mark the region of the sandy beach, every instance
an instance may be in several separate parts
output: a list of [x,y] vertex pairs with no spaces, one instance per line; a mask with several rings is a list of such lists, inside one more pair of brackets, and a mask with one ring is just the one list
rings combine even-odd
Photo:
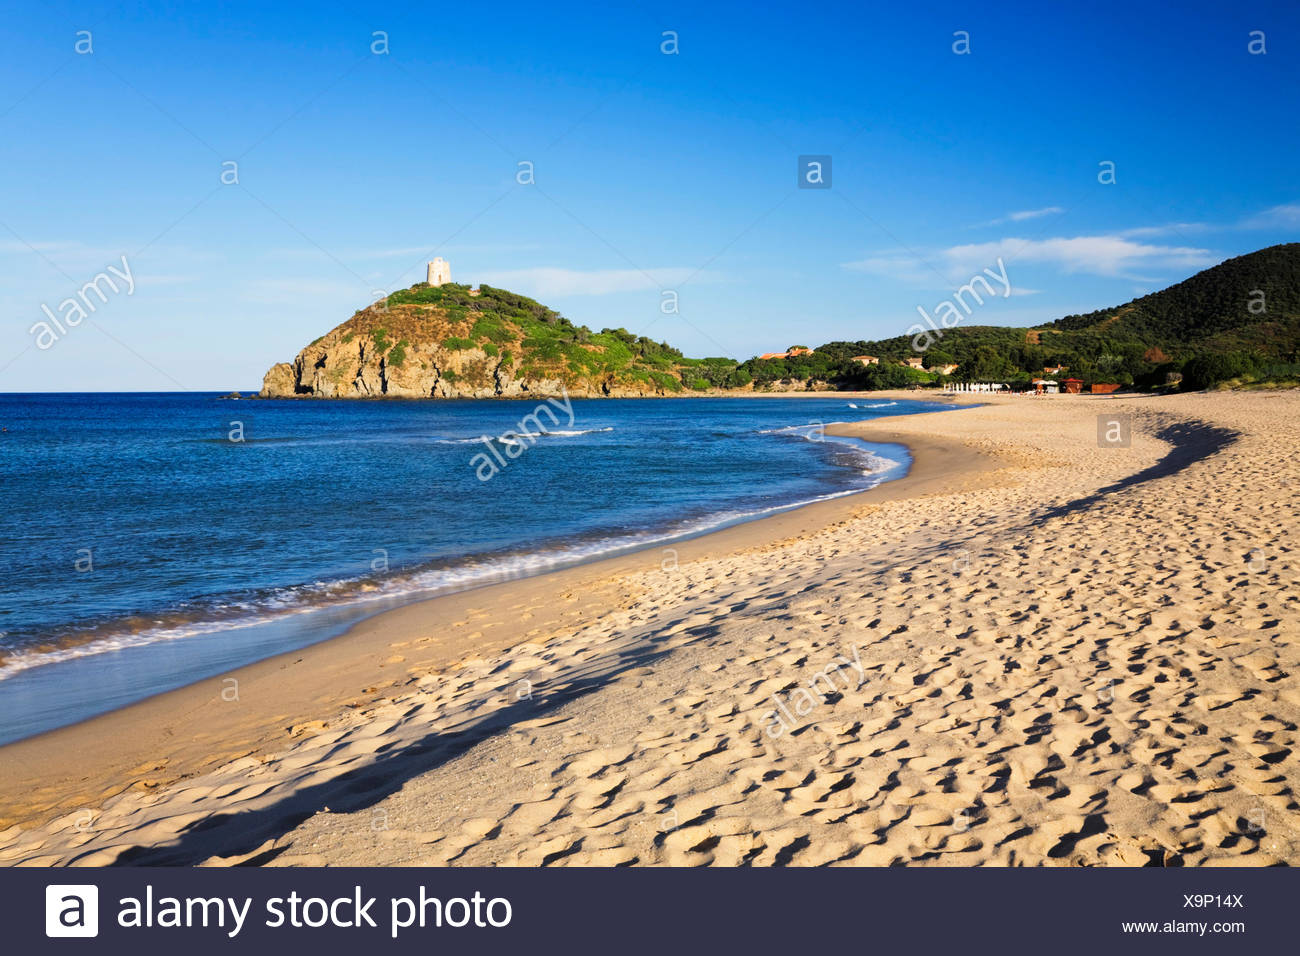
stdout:
[[[907,445],[915,460],[907,478],[678,544],[408,606],[367,620],[345,636],[0,749],[0,864],[513,865],[1268,865],[1300,861],[1296,750],[1300,711],[1300,566],[1292,540],[1300,491],[1300,391],[1143,396],[962,397],[953,411],[835,427],[839,433]],[[1099,440],[1099,417],[1125,416],[1132,438],[1121,448]]]

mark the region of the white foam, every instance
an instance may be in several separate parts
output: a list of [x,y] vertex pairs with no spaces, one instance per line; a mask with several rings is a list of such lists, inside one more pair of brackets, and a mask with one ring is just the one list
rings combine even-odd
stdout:
[[[534,575],[641,548],[668,543],[811,504],[858,493],[885,480],[892,471],[905,467],[904,463],[878,456],[857,439],[825,436],[821,423],[762,430],[760,434],[797,434],[811,442],[833,442],[859,457],[861,474],[874,480],[861,486],[783,504],[750,510],[724,510],[662,530],[647,530],[534,552],[487,558],[452,567],[423,570],[395,576],[369,587],[364,580],[318,581],[277,591],[260,600],[236,602],[213,610],[215,614],[236,610],[244,613],[101,638],[54,650],[17,650],[0,664],[0,681],[28,668],[136,647],[248,627],[324,609],[320,598],[338,590],[351,592],[327,605],[334,609],[417,595],[426,597]],[[463,439],[436,439],[442,443],[460,444],[490,440],[488,436]],[[609,427],[574,431],[578,434],[614,430]]]
[[538,432],[526,432],[507,431],[497,436],[482,435],[470,438],[438,438],[432,440],[438,444],[478,444],[496,442],[512,446],[520,444],[520,439],[529,439],[533,441],[546,437],[571,437],[589,434],[614,431],[614,426],[596,428],[580,429],[557,429]]

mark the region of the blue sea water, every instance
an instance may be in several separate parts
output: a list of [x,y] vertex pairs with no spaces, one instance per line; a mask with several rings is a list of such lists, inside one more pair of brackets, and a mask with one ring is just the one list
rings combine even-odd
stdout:
[[906,472],[907,456],[900,448],[823,437],[817,423],[860,420],[940,408],[922,402],[773,397],[551,401],[543,413],[535,402],[350,402],[226,400],[215,394],[0,394],[0,703],[0,743],[58,726],[257,659],[335,635],[374,611],[427,596],[534,573],[698,533],[814,500],[850,493]]

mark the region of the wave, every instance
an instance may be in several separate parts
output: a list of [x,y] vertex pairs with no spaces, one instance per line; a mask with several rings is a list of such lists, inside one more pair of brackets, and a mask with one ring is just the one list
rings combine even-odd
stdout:
[[522,432],[508,431],[496,436],[482,435],[470,438],[438,438],[432,440],[438,444],[480,444],[486,442],[497,442],[512,446],[520,444],[519,439],[530,439],[534,441],[546,437],[569,437],[613,431],[614,426],[583,429],[557,429],[538,432]]
[[[838,462],[845,467],[854,468],[862,475],[873,479],[872,485],[883,480],[888,473],[905,466],[904,462],[892,460],[875,453],[866,441],[854,437],[827,435],[821,422],[803,425],[788,426],[781,428],[760,430],[757,434],[786,435],[817,444],[835,445],[846,460]],[[866,490],[859,487],[854,491]]]
[[[819,495],[776,504],[736,505],[636,530],[606,530],[575,539],[558,539],[513,550],[418,565],[346,579],[318,580],[294,586],[219,596],[155,614],[139,614],[24,647],[0,649],[0,681],[28,668],[137,647],[251,627],[327,608],[360,608],[379,603],[431,597],[538,574],[634,550],[668,543],[814,503],[858,493],[887,479],[907,464],[880,456],[865,442],[853,438],[826,436],[820,423],[761,430],[759,434],[785,436],[827,446],[839,465],[857,471],[850,485]],[[613,431],[613,426],[546,432],[556,438]],[[465,444],[504,440],[483,435],[477,437],[432,439],[440,444]]]
[[[117,633],[83,633],[24,649],[19,647],[0,659],[0,681],[29,668],[132,648],[259,625],[322,609],[354,607],[402,598],[427,598],[535,575],[633,551],[686,539],[733,525],[860,492],[870,485],[850,488],[792,502],[749,509],[728,509],[684,520],[660,528],[594,536],[584,541],[556,543],[536,550],[482,556],[458,564],[408,569],[387,576],[316,582],[306,585],[278,589],[266,595],[182,612],[136,618],[125,628],[119,620]],[[894,467],[895,463],[868,455],[883,466]],[[884,467],[880,471],[864,472],[883,477]]]

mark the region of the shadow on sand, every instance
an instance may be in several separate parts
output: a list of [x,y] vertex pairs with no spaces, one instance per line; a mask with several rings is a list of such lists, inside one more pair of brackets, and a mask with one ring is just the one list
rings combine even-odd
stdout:
[[1092,508],[1107,496],[1137,485],[1174,474],[1197,462],[1207,459],[1238,440],[1240,433],[1199,421],[1189,421],[1166,426],[1155,433],[1155,437],[1172,445],[1171,449],[1156,463],[1103,488],[1092,494],[1044,511],[1036,515],[1035,524]]
[[[545,694],[512,703],[452,732],[432,733],[383,753],[372,762],[328,781],[287,793],[272,805],[258,809],[215,814],[191,826],[166,846],[128,848],[114,861],[114,865],[149,866],[191,866],[214,856],[230,857],[249,853],[270,840],[280,837],[326,807],[341,813],[351,813],[371,806],[402,788],[405,783],[462,755],[481,742],[523,721],[535,720],[588,693],[599,689],[626,671],[650,664],[683,645],[679,641],[666,648],[663,635],[676,621],[663,624],[644,643],[617,653],[616,659],[593,666],[594,673],[566,675],[563,683],[552,685]],[[244,861],[239,865],[263,865],[285,851],[288,846],[271,848]],[[719,630],[715,625],[703,624],[686,630],[691,642],[713,636]]]

